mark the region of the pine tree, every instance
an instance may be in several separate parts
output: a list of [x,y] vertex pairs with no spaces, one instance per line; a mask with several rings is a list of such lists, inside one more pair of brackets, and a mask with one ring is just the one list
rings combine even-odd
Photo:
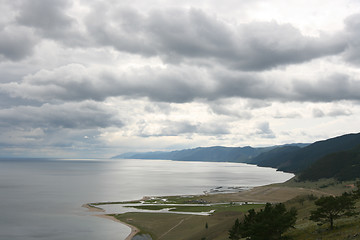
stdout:
[[331,231],[334,227],[334,220],[346,216],[350,216],[356,214],[355,209],[355,203],[354,194],[344,193],[340,196],[335,197],[333,196],[328,196],[319,198],[315,203],[318,207],[316,210],[311,212],[310,220],[323,223],[329,222]]

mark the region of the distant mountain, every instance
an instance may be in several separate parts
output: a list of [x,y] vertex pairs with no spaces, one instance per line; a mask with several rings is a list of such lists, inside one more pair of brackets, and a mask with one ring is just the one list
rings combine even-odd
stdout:
[[112,158],[144,159],[162,159],[184,161],[198,161],[221,162],[244,162],[248,161],[252,158],[266,151],[269,151],[272,147],[259,148],[245,147],[226,147],[217,146],[213,147],[202,147],[191,149],[182,150],[167,152],[151,152],[141,153],[127,154],[129,153],[119,155]]
[[355,180],[356,178],[360,178],[360,144],[358,146],[352,149],[347,151],[343,151],[330,154],[323,157],[318,160],[308,168],[302,172],[299,176],[299,180],[302,181],[309,180],[314,181],[318,180],[322,178],[335,178],[342,181],[349,180]]
[[276,157],[272,156],[269,157],[263,156],[261,161],[257,163],[260,166],[266,166],[276,168],[279,170],[294,173],[298,173],[304,170],[317,160],[329,154],[341,151],[346,151],[351,149],[360,144],[360,133],[355,134],[349,134],[325,140],[316,142],[307,146],[303,148],[295,149],[282,149],[283,153],[281,153],[281,149],[279,150],[280,152]]
[[[309,167],[318,160],[330,154],[350,150],[360,145],[360,133],[349,134],[309,144],[290,144],[286,145],[261,148],[243,147],[223,147],[219,146],[213,147],[205,147],[167,152],[125,153],[112,158],[146,159],[161,159],[185,161],[199,161],[222,162],[240,162],[254,164],[259,166],[276,168],[281,171],[290,172],[298,174]],[[332,160],[328,162],[332,164]]]

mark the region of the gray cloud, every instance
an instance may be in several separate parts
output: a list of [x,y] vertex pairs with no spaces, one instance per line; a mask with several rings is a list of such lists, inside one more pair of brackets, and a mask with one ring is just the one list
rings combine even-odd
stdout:
[[332,109],[328,114],[328,115],[333,117],[344,116],[349,116],[353,114],[351,110],[347,109],[335,108],[336,109]]
[[147,97],[155,101],[174,102],[188,102],[197,97],[204,97],[209,87],[207,82],[206,74],[196,68],[177,68],[171,67],[167,69],[159,69],[143,68],[131,70],[128,72],[122,72],[98,71],[93,69],[89,69],[77,64],[73,64],[67,66],[61,67],[52,71],[42,70],[33,75],[26,76],[22,83],[12,83],[0,85],[0,91],[8,93],[15,96],[47,102],[48,101],[80,101],[90,99],[100,101],[112,96]]
[[319,57],[341,53],[345,48],[346,44],[343,38],[324,35],[316,38],[302,35],[299,30],[288,24],[279,24],[275,22],[257,22],[236,25],[227,23],[207,14],[200,10],[181,10],[153,11],[146,15],[132,9],[117,9],[113,11],[97,9],[88,18],[86,24],[91,35],[100,45],[111,46],[121,51],[148,56],[160,56],[165,62],[196,62],[200,64],[209,61],[214,61],[218,64],[222,64],[235,69],[249,71],[269,69],[282,65],[305,62]]
[[66,0],[54,0],[50,1],[44,0],[32,0],[30,1],[21,1],[20,11],[17,20],[20,24],[40,29],[47,33],[47,34],[51,34],[58,31],[63,32],[63,30],[68,28],[71,26],[73,19],[64,13],[70,4],[70,1]]
[[359,13],[348,17],[345,21],[346,28],[345,29],[345,33],[347,36],[348,45],[346,50],[343,55],[344,55],[345,60],[346,60],[351,63],[356,65],[360,65],[360,41],[359,43],[360,35],[360,31],[359,33],[360,25],[360,13]]
[[197,126],[187,121],[169,121],[171,120],[162,121],[158,122],[155,126],[145,121],[141,120],[136,124],[140,127],[139,131],[139,135],[143,137],[162,136],[176,136],[186,134],[192,134],[196,132],[197,132]]
[[324,117],[325,115],[325,114],[322,110],[318,108],[314,108],[312,112],[313,116],[313,117],[318,118]]
[[5,127],[17,125],[19,127],[42,128],[46,129],[59,128],[80,129],[103,128],[114,126],[118,127],[122,127],[122,122],[118,119],[116,119],[115,114],[104,106],[93,102],[84,102],[80,103],[67,103],[59,105],[54,105],[46,104],[40,107],[22,106],[16,107],[9,109],[0,109],[0,126]]
[[360,91],[360,81],[359,79],[346,74],[334,73],[327,77],[317,80],[311,82],[307,81],[295,81],[293,85],[293,93],[297,95],[294,96],[294,100],[311,101],[316,101],[327,102],[339,100],[358,100],[360,97],[359,93]]
[[206,135],[209,136],[229,134],[230,133],[228,124],[225,122],[220,125],[214,122],[198,123],[192,123],[186,120],[182,121],[173,121],[169,120],[156,122],[157,121],[151,123],[146,121],[141,120],[137,124],[139,127],[139,135],[143,137],[176,136],[182,135],[191,136],[194,134]]
[[231,133],[230,128],[227,123],[228,122],[222,122],[224,123],[220,124],[217,122],[209,122],[211,123],[201,124],[199,125],[197,131],[197,133],[207,135],[209,136],[220,135],[230,134]]
[[209,103],[210,108],[213,113],[220,115],[231,116],[242,119],[249,119],[253,117],[251,113],[251,111],[245,110],[241,107],[243,106],[237,106],[236,108],[232,107],[229,107],[229,104],[228,104],[225,99],[224,101],[214,102]]
[[[228,68],[244,71],[262,71],[280,66],[305,62],[317,58],[342,53],[346,47],[346,38],[343,33],[332,36],[323,34],[317,37],[310,37],[303,34],[291,24],[280,24],[276,22],[253,22],[237,24],[224,21],[218,17],[197,9],[178,9],[154,10],[144,13],[132,8],[118,8],[116,4],[102,3],[88,3],[90,13],[86,16],[71,16],[73,4],[70,0],[57,0],[51,1],[41,0],[25,1],[17,1],[12,11],[16,17],[11,22],[17,27],[26,27],[28,32],[34,30],[40,36],[52,39],[59,43],[63,43],[70,47],[100,47],[109,46],[119,51],[148,57],[153,56],[160,57],[165,63],[176,63],[222,65]],[[14,46],[14,54],[3,52],[9,59],[18,59],[31,53],[31,51],[16,54]],[[356,28],[354,21],[348,20],[347,24],[349,31]],[[26,39],[23,43],[33,46],[33,41]],[[3,49],[10,49],[4,44]],[[25,49],[32,50],[31,46]]]
[[[52,70],[42,70],[32,75],[25,76],[21,83],[10,83],[0,84],[0,92],[6,93],[13,97],[36,100],[40,102],[54,102],[91,100],[102,101],[109,97],[117,97],[146,98],[156,102],[174,102],[178,103],[191,102],[197,99],[213,100],[226,99],[231,97],[253,99],[262,101],[261,107],[269,106],[266,101],[273,100],[287,102],[291,101],[328,102],[343,100],[360,100],[360,82],[357,78],[344,74],[334,74],[315,81],[301,80],[295,80],[281,81],[255,74],[213,69],[211,70],[184,65],[180,67],[170,66],[166,68],[152,68],[148,67],[132,69],[126,71],[108,70],[98,70],[94,68],[88,68],[78,64],[72,64]],[[225,113],[226,109],[214,108],[215,111]]]
[[255,134],[264,138],[274,138],[276,137],[273,131],[271,130],[268,122],[260,122],[262,123],[258,123],[256,127],[257,129],[255,133]]
[[0,62],[5,60],[18,61],[23,59],[33,53],[34,48],[38,41],[37,37],[33,33],[31,30],[20,26],[9,25],[7,26],[0,26]]
[[314,108],[313,111],[313,115],[315,118],[328,117],[328,116],[331,117],[348,116],[352,115],[353,114],[351,110],[343,108],[336,107],[328,111],[324,111],[318,108]]

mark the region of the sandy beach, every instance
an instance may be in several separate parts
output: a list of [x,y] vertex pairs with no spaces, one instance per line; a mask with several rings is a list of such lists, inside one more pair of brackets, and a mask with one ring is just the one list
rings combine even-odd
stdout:
[[[131,225],[127,223],[121,221],[112,216],[104,214],[99,214],[97,215],[93,215],[95,216],[111,220],[122,224],[127,226],[131,229],[131,233],[129,234],[125,240],[131,240],[139,231],[139,229],[134,226]],[[104,210],[100,208],[92,206],[89,204],[85,204],[81,207],[87,208],[89,212],[104,212]]]
[[99,214],[101,215],[95,215],[95,216],[108,219],[113,221],[118,222],[127,226],[131,228],[131,232],[127,237],[125,240],[131,240],[139,231],[139,229],[129,224],[123,222],[119,220],[112,216],[104,214]]

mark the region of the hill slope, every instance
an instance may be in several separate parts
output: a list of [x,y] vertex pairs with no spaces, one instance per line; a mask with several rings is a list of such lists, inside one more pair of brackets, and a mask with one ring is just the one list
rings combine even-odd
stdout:
[[266,167],[278,166],[279,165],[284,161],[282,160],[288,158],[288,155],[292,154],[292,153],[301,149],[301,147],[297,146],[281,146],[266,152],[262,153],[255,157],[251,159],[248,163],[260,165]]
[[298,173],[304,170],[319,159],[329,154],[341,151],[346,151],[351,149],[355,147],[360,144],[360,133],[355,134],[349,134],[321,141],[316,142],[308,146],[291,152],[291,151],[274,159],[267,159],[257,164],[260,166],[267,166],[271,167],[278,168],[278,170],[295,173]]
[[299,180],[302,181],[309,180],[313,181],[318,180],[322,178],[335,178],[342,181],[351,180],[355,180],[356,178],[360,178],[360,145],[359,145],[353,149],[347,151],[343,151],[327,155],[317,161],[299,175]]

